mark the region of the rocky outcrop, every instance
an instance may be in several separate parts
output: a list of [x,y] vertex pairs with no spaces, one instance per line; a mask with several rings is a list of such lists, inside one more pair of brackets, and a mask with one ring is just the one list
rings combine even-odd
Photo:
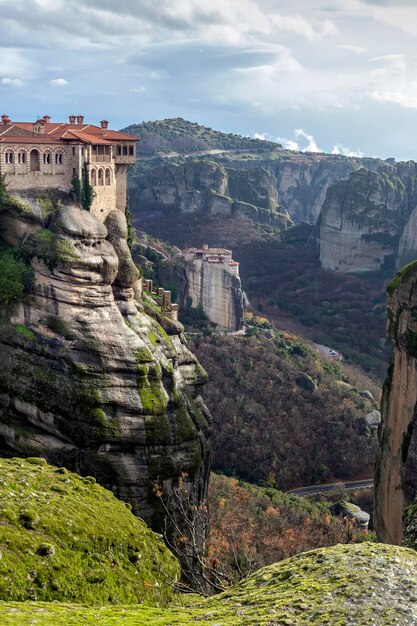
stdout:
[[413,162],[386,164],[376,172],[363,169],[353,173],[347,180],[340,181],[329,188],[321,212],[316,229],[322,267],[341,272],[365,272],[398,267],[414,259],[417,254],[417,240],[415,232],[417,221],[417,193],[416,186],[417,164]]
[[190,307],[196,308],[201,307],[211,322],[226,330],[233,331],[240,330],[243,326],[243,294],[240,277],[232,274],[222,263],[209,263],[197,259],[186,261],[181,255],[177,255],[159,265],[158,274],[162,283],[175,286],[178,293],[178,299],[180,314],[186,315]]
[[341,545],[302,553],[261,569],[219,594],[196,602],[185,598],[159,610],[153,610],[145,604],[115,607],[75,605],[68,603],[45,603],[1,602],[0,607],[0,620],[8,626],[21,626],[29,623],[34,613],[38,625],[67,624],[82,626],[89,623],[100,626],[113,623],[142,624],[193,626],[197,623],[203,625],[275,626],[279,624],[290,626],[322,626],[327,625],[366,626],[416,626],[417,612],[414,599],[417,592],[416,576],[417,558],[415,551],[407,548],[364,542],[359,544]]
[[379,429],[380,448],[378,453],[375,477],[375,525],[379,537],[382,541],[390,543],[401,543],[403,530],[402,519],[403,510],[414,501],[417,491],[417,306],[417,263],[415,262],[402,269],[388,287],[388,332],[394,347],[392,360],[384,385],[382,401],[382,419]]
[[149,211],[156,208],[168,210],[176,209],[186,213],[201,212],[208,215],[223,215],[244,214],[259,222],[284,227],[291,223],[287,214],[279,211],[276,180],[272,173],[262,167],[245,170],[235,169],[210,160],[197,160],[191,159],[179,164],[167,161],[162,165],[157,165],[146,169],[143,174],[132,177],[130,181],[130,188],[132,205],[139,211]]
[[62,465],[83,475],[91,475],[122,499],[131,503],[134,512],[158,530],[164,527],[164,509],[155,492],[155,483],[167,497],[181,475],[195,504],[205,498],[209,465],[209,415],[199,392],[207,376],[187,347],[181,325],[165,318],[154,303],[141,296],[140,282],[126,243],[126,221],[122,212],[111,213],[104,224],[63,197],[44,216],[35,197],[28,202],[10,197],[3,201],[0,213],[0,227],[3,238],[14,246],[19,239],[20,250],[32,268],[35,277],[32,290],[22,301],[1,309],[0,340],[1,371],[0,378],[0,454],[4,456],[44,456],[50,463]]

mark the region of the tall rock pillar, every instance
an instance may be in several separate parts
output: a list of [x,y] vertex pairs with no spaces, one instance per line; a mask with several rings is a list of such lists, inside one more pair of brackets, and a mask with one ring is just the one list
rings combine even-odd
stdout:
[[400,544],[403,533],[402,514],[404,509],[414,501],[417,490],[417,308],[417,260],[401,269],[388,287],[388,333],[394,347],[393,356],[384,385],[382,401],[382,419],[379,431],[380,446],[377,459],[375,478],[375,509],[374,520],[378,538],[387,543]]

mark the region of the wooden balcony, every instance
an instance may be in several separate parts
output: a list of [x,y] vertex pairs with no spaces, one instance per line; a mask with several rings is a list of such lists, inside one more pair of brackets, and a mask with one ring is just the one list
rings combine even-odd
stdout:
[[112,159],[111,155],[107,155],[93,154],[91,156],[91,162],[94,163],[110,163]]

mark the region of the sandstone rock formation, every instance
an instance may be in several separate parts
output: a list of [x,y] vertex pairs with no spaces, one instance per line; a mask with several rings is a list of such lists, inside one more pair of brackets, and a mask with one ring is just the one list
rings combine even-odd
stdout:
[[413,230],[413,210],[417,203],[414,187],[411,183],[417,166],[413,163],[412,173],[400,163],[394,167],[388,167],[377,172],[362,169],[354,173],[346,180],[341,181],[329,188],[318,223],[320,254],[321,265],[326,269],[342,272],[360,272],[375,271],[385,267],[396,267],[398,251],[402,257],[409,255],[412,248],[416,251]]
[[380,448],[378,453],[375,477],[375,525],[378,536],[382,541],[396,544],[401,542],[403,530],[402,519],[403,510],[414,501],[417,491],[417,306],[417,263],[415,262],[401,269],[388,288],[389,297],[388,304],[388,332],[394,347],[393,357],[384,385],[382,401],[382,419],[379,429]]
[[166,209],[178,209],[182,212],[200,212],[210,215],[221,215],[244,214],[259,222],[284,227],[291,223],[287,214],[279,211],[276,180],[272,173],[262,167],[246,170],[233,169],[211,160],[196,160],[190,159],[178,165],[168,161],[163,164],[147,169],[145,175],[131,178],[130,187],[132,205],[138,210],[151,210],[156,207]]
[[33,289],[22,301],[1,309],[0,340],[0,454],[4,456],[43,456],[53,464],[62,465],[83,475],[91,475],[122,499],[132,504],[133,511],[158,531],[164,527],[164,511],[154,491],[155,482],[168,495],[181,474],[195,503],[205,498],[209,465],[209,415],[199,392],[207,376],[187,347],[181,325],[165,318],[154,303],[141,296],[141,285],[126,242],[126,219],[120,212],[109,214],[105,225],[88,213],[75,206],[64,195],[45,202],[30,194],[25,199],[8,197],[0,209],[0,228],[3,239],[13,246],[18,245],[34,271]]
[[229,272],[224,264],[208,263],[197,259],[191,260],[186,260],[179,254],[162,263],[159,267],[159,276],[162,283],[173,285],[177,288],[179,296],[179,309],[181,314],[185,315],[190,305],[194,308],[201,306],[209,320],[223,329],[231,331],[240,330],[243,326],[243,294],[240,277]]

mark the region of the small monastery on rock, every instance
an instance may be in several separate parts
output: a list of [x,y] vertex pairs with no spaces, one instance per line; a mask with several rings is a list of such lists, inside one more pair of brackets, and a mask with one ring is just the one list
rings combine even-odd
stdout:
[[73,189],[73,177],[81,178],[84,165],[87,166],[90,183],[94,190],[94,197],[90,212],[103,221],[114,208],[125,212],[127,188],[127,174],[129,167],[136,163],[136,146],[137,138],[108,128],[108,120],[101,120],[100,126],[84,123],[84,115],[70,115],[68,123],[52,122],[50,116],[46,115],[34,122],[14,122],[6,115],[2,115],[0,125],[0,175],[4,177],[10,191],[20,191],[53,188],[69,191]]

